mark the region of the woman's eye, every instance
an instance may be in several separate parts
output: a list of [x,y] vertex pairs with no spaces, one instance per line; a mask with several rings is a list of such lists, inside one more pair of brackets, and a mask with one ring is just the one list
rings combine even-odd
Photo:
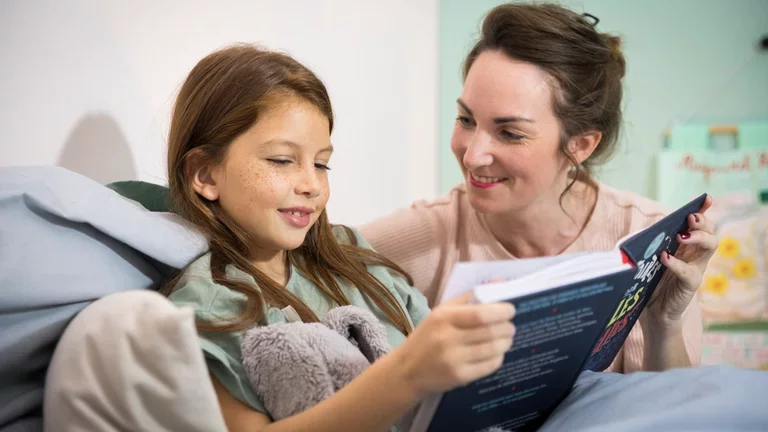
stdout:
[[505,130],[501,130],[500,134],[503,139],[507,141],[519,141],[523,139],[524,138],[522,135],[516,134]]
[[327,171],[329,171],[331,168],[327,165],[320,163],[315,163],[315,168]]
[[468,127],[472,127],[474,124],[473,120],[468,117],[459,115],[456,120],[461,126],[466,128]]
[[276,159],[267,159],[269,162],[278,165],[286,165],[291,163],[291,161],[290,160]]

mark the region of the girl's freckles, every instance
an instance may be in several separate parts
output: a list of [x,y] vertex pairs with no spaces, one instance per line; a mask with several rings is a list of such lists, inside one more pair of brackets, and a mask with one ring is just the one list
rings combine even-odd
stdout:
[[248,193],[251,202],[258,202],[264,199],[265,195],[275,194],[278,172],[277,174],[273,168],[271,169],[263,166],[258,162],[247,162],[239,172],[239,176],[244,188]]

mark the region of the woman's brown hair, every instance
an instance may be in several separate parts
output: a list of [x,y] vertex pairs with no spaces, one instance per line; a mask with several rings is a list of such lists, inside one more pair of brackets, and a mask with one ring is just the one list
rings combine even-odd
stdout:
[[[557,4],[505,4],[492,9],[486,16],[482,25],[481,36],[466,58],[463,67],[463,75],[465,79],[476,58],[485,51],[494,50],[500,51],[512,58],[534,64],[544,70],[552,77],[553,109],[561,125],[560,151],[570,160],[576,170],[573,182],[583,171],[589,175],[595,165],[605,162],[614,153],[622,119],[621,105],[623,90],[621,81],[625,74],[626,64],[621,49],[621,42],[619,37],[595,30],[597,19],[589,14],[579,14]],[[580,165],[567,150],[568,139],[590,130],[601,130],[602,137],[597,147],[589,158]]]
[[[253,266],[247,259],[252,244],[248,234],[227,215],[216,201],[209,201],[197,194],[191,185],[196,168],[204,164],[216,164],[222,161],[231,142],[254,125],[265,111],[286,96],[300,97],[316,107],[329,119],[329,135],[333,128],[333,112],[326,88],[314,73],[289,56],[250,45],[234,45],[219,50],[205,57],[192,69],[181,88],[174,107],[169,136],[168,167],[170,193],[176,210],[198,227],[209,240],[211,257],[211,273],[214,281],[244,295],[246,300],[244,308],[235,320],[215,323],[198,322],[199,331],[232,332],[244,330],[256,323],[263,323],[266,305],[293,307],[304,322],[318,321],[317,315],[297,297]],[[350,244],[338,242],[324,209],[299,248],[287,252],[288,261],[319,287],[336,304],[346,306],[349,302],[338,283],[339,279],[349,282],[375,303],[403,333],[411,332],[409,320],[391,292],[367,271],[366,265],[384,265],[401,274],[412,284],[410,277],[395,264],[372,251],[358,246],[352,231],[345,227]],[[253,277],[257,286],[227,277],[225,269],[229,264]],[[169,295],[178,282],[180,274],[167,283],[162,292]]]

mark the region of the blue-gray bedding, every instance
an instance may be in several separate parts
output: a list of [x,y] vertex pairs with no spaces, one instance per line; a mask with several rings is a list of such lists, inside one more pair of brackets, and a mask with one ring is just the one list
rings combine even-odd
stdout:
[[156,287],[170,268],[180,268],[206,250],[207,244],[200,235],[185,227],[176,215],[150,212],[113,191],[79,174],[57,167],[0,167],[0,430],[33,430],[39,425],[45,374],[56,343],[70,319],[92,301],[115,292]]
[[540,430],[545,432],[564,431],[768,431],[768,372],[739,369],[728,366],[708,366],[695,368],[670,370],[662,373],[642,372],[625,375],[613,373],[586,372],[581,375],[571,393],[551,416]]

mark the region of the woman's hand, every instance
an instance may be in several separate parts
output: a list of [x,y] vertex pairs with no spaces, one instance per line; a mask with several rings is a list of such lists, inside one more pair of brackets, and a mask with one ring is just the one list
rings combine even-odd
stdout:
[[501,366],[505,353],[511,348],[515,329],[511,321],[514,314],[514,307],[508,303],[486,304],[468,304],[472,294],[468,294],[436,307],[393,354],[399,356],[398,362],[401,366],[404,380],[421,398],[431,393],[443,392],[491,374]]
[[677,239],[681,245],[674,257],[664,252],[661,257],[661,261],[668,269],[650,300],[646,309],[646,326],[667,328],[682,325],[682,316],[702,282],[704,272],[718,245],[718,241],[714,234],[714,224],[703,214],[712,206],[712,198],[708,196],[697,213],[690,215],[688,219],[689,229],[688,233],[678,234]]
[[697,213],[688,216],[689,231],[676,236],[681,245],[674,257],[664,252],[661,256],[661,263],[667,267],[667,271],[652,296],[645,311],[645,326],[653,328],[659,327],[670,328],[682,325],[682,316],[699,288],[709,261],[717,248],[718,241],[714,234],[714,224],[704,214],[712,205],[712,197],[708,196]]
[[703,214],[712,206],[712,197],[707,197],[698,212],[688,217],[689,231],[678,235],[677,239],[681,244],[675,257],[662,252],[661,263],[668,268],[640,318],[640,322],[644,337],[643,358],[643,369],[649,371],[658,371],[682,367],[690,367],[697,356],[695,352],[696,344],[692,345],[683,336],[683,315],[694,297],[701,283],[708,263],[719,243],[714,235],[714,224]]

